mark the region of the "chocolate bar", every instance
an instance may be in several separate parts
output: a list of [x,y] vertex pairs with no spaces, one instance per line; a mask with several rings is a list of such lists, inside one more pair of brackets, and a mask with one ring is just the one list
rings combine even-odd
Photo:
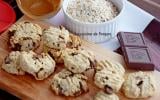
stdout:
[[143,37],[143,34],[139,33],[124,32],[123,32],[120,32],[120,34],[119,32],[117,36],[119,40],[121,45],[126,46],[133,46],[146,47],[145,41]]
[[148,70],[154,70],[154,65],[151,58],[148,48],[136,47],[124,47],[126,48],[122,50],[124,50],[125,59],[127,66],[133,69]]
[[146,44],[144,39],[142,33],[137,33],[123,32],[119,32],[117,36],[120,43],[121,47],[124,57],[126,63],[129,68],[139,70],[154,70],[154,64],[151,57],[149,49]]

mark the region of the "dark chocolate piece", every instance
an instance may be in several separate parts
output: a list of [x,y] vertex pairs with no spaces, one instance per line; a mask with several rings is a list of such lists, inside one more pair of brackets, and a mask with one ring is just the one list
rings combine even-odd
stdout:
[[124,32],[119,32],[117,36],[118,36],[118,38],[121,42],[120,41],[121,45],[126,46],[138,46],[143,47],[141,46],[146,47],[145,41],[143,37],[143,34],[142,33],[138,33]]
[[124,32],[119,32],[117,36],[121,46],[121,49],[123,53],[125,59],[126,65],[127,63],[128,68],[139,70],[154,70],[154,66],[155,67],[153,62],[148,48],[143,37],[142,33],[138,33]]
[[134,69],[149,70],[154,70],[154,65],[149,52],[148,48],[140,47],[125,47],[123,51],[124,51],[124,53],[125,61],[128,67]]

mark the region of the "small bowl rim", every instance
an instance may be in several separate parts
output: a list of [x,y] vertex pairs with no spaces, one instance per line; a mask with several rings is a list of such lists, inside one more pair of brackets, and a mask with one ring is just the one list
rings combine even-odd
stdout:
[[[85,22],[81,22],[78,20],[72,18],[66,11],[64,7],[64,5],[67,3],[64,3],[68,1],[66,0],[64,0],[62,5],[62,9],[65,15],[71,20],[77,23],[87,25],[102,25],[107,24],[113,22],[119,18],[122,14],[125,8],[125,4],[126,0],[122,0],[122,4],[123,4],[122,8],[118,15],[112,19],[108,21],[100,23],[93,23]],[[69,0],[68,2],[70,2]],[[67,4],[67,6],[68,6],[68,5]]]

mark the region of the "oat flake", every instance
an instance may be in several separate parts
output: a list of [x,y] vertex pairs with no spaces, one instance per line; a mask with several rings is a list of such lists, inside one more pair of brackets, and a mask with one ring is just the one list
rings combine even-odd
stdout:
[[117,16],[119,12],[116,6],[109,0],[70,0],[70,1],[67,8],[67,12],[72,18],[77,20],[80,21],[88,23],[100,23],[105,22],[111,20]]

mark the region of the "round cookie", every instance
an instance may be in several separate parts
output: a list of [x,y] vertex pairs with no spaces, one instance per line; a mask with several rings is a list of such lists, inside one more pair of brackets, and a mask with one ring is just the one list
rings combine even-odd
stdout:
[[36,80],[42,80],[46,78],[54,72],[55,68],[55,62],[47,53],[43,53],[40,55],[38,55],[31,51],[27,52],[24,51],[24,53],[23,51],[20,57],[20,64],[23,70],[34,76]]
[[102,89],[104,89],[104,90],[107,94],[111,94],[119,91],[124,81],[124,80],[123,76],[119,75],[120,74],[113,73],[113,72],[106,69],[102,69],[100,70],[96,70],[96,72],[94,78],[94,82],[96,86]]
[[43,33],[43,35],[44,45],[50,48],[57,49],[62,49],[66,48],[67,44],[69,40],[69,34],[68,29],[67,31],[64,27],[60,26],[61,27],[56,28],[58,27],[50,27],[49,29],[45,29]]
[[119,100],[119,97],[115,94],[108,94],[102,91],[99,92],[95,95],[93,100]]
[[116,73],[123,76],[125,74],[125,70],[123,66],[119,63],[115,61],[116,62],[114,62],[110,60],[105,60],[98,62],[96,69],[97,67],[97,71],[99,68],[100,70],[102,69],[106,69],[113,72],[114,73]]
[[[65,52],[65,49],[56,49],[45,47],[45,49],[44,50],[49,53],[49,54],[56,62],[57,63],[63,63],[64,61],[63,62],[63,58],[62,54],[64,50]],[[72,34],[70,34],[70,39],[68,43],[67,44],[67,48],[69,48],[76,49],[74,48],[78,49],[81,45],[81,41],[79,37]]]
[[19,75],[24,75],[25,73],[21,68],[19,64],[19,62],[20,52],[18,51],[12,51],[5,59],[2,65],[2,69],[9,73]]
[[131,73],[127,75],[126,79],[123,85],[123,91],[126,97],[130,98],[134,98],[138,99],[139,98],[146,98],[154,95],[156,89],[155,85],[155,81],[154,78],[153,73],[145,72],[141,72],[141,71],[139,72]]
[[91,60],[95,59],[90,57],[95,57],[89,54],[92,54],[86,51],[71,49],[66,49],[63,53],[63,58],[65,67],[69,70],[74,73],[82,73],[88,70],[89,69],[90,69],[94,66],[94,62]]
[[51,85],[52,90],[58,95],[71,96],[78,96],[85,92],[89,91],[88,90],[87,82],[85,81],[87,81],[87,77],[81,74],[75,74],[65,69],[62,70],[62,71],[56,74],[55,75],[52,80]]
[[38,25],[30,22],[22,21],[24,22],[20,22],[16,24],[14,24],[10,29],[9,27],[9,31],[8,33],[10,38],[9,42],[11,46],[12,49],[15,50],[27,51],[37,49],[35,48],[39,47],[41,39],[42,31],[41,27]]

